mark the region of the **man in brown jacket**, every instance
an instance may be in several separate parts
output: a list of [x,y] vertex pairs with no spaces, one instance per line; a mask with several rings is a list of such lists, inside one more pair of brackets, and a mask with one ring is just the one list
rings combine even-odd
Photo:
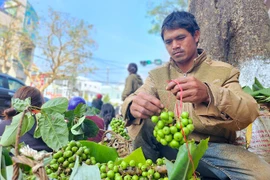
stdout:
[[[232,144],[236,137],[236,131],[246,127],[255,120],[258,115],[258,109],[256,101],[250,96],[242,91],[241,87],[238,80],[239,76],[239,71],[227,63],[212,60],[207,56],[206,52],[201,49],[197,49],[200,35],[199,27],[193,15],[189,13],[176,11],[167,16],[163,23],[161,31],[161,36],[168,52],[171,57],[169,62],[164,65],[149,72],[149,75],[144,84],[133,94],[126,98],[122,107],[122,113],[127,122],[129,134],[134,140],[134,148],[141,147],[146,157],[154,160],[160,157],[165,157],[169,159],[175,159],[177,151],[167,146],[163,146],[157,142],[153,135],[154,123],[151,122],[150,117],[154,115],[159,115],[162,110],[166,107],[169,111],[175,111],[175,103],[180,100],[180,94],[182,92],[183,104],[182,111],[188,111],[196,129],[188,136],[197,142],[210,136],[209,147],[200,161],[197,171],[203,176],[207,178],[230,179],[269,179],[270,175],[270,166],[256,155],[242,148]],[[181,86],[183,91],[181,92],[178,83]]]

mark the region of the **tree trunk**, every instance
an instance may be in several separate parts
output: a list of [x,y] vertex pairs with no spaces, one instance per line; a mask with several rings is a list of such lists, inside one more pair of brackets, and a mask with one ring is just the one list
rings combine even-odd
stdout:
[[[261,66],[268,65],[261,70],[264,71],[269,71],[270,67],[270,21],[267,8],[263,0],[190,0],[189,11],[194,14],[201,29],[201,36],[199,46],[206,50],[206,51],[213,59],[223,61],[231,64],[248,73],[253,68],[248,66],[258,66],[255,70],[259,71],[259,66]],[[270,77],[265,73],[261,75],[254,73],[250,73],[254,76],[260,76],[262,80],[267,76],[267,81],[269,85]],[[249,77],[253,79],[254,81],[254,77]]]

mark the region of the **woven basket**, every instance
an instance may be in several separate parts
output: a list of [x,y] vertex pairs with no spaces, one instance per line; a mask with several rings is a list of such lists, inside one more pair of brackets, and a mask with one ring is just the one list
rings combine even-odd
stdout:
[[[113,131],[109,130],[103,133],[101,144],[105,144],[110,147],[115,148],[117,151],[119,156],[122,158],[128,155],[132,152],[133,148],[132,145],[132,141],[130,140],[126,140],[125,138],[118,134]],[[108,138],[107,134],[110,134],[110,138]]]

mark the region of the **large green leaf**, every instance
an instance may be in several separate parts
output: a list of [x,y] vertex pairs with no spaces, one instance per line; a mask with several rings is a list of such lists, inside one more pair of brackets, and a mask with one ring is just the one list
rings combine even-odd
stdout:
[[70,180],[88,180],[92,179],[95,180],[101,180],[100,172],[98,166],[96,165],[86,165],[84,162],[80,167],[79,165],[79,161],[77,157],[76,160],[74,168],[72,169],[72,173],[70,177]]
[[44,113],[39,119],[39,125],[41,136],[43,140],[48,146],[54,150],[58,150],[60,148],[64,146],[68,143],[68,138],[69,134],[66,122],[64,120],[64,116],[58,113],[54,113],[48,114]]
[[93,121],[86,118],[84,122],[83,122],[81,126],[83,131],[85,135],[85,136],[90,137],[95,137],[97,134],[99,130],[99,128]]
[[[204,154],[208,147],[208,144],[209,138],[208,138],[204,140],[201,140],[199,144],[197,146],[194,141],[188,142],[188,148],[187,150],[187,148],[186,144],[184,144],[180,147],[178,152],[177,157],[173,166],[170,163],[166,164],[166,165],[168,172],[168,176],[170,180],[183,180],[190,179],[192,176],[198,165],[200,160]],[[189,148],[189,152],[192,157],[193,166],[192,164],[188,154],[188,150]]]
[[91,156],[95,157],[96,161],[101,163],[105,163],[109,161],[114,161],[118,158],[118,154],[116,150],[116,149],[107,146],[101,145],[100,144],[90,141],[80,141],[82,145],[88,147],[90,150],[90,156]]
[[[0,143],[3,146],[8,146],[14,144],[15,144],[16,136],[19,124],[19,122],[21,118],[23,113],[21,111],[21,113],[13,117],[12,122],[11,124],[5,127],[5,130],[2,136]],[[23,135],[30,130],[33,126],[35,122],[34,117],[30,115],[29,111],[24,117],[22,124],[21,133],[20,132],[21,137]]]
[[146,160],[143,153],[141,146],[140,148],[138,148],[135,150],[133,152],[123,159],[125,162],[130,162],[130,160],[135,160],[136,164],[140,163],[145,164]]
[[22,100],[18,98],[12,98],[11,102],[13,107],[17,110],[15,111],[21,112],[25,110],[25,109],[31,105],[31,98],[29,97],[24,100]]
[[57,97],[59,98],[54,98],[48,101],[44,104],[42,105],[41,110],[41,111],[52,112],[64,113],[66,110],[68,106],[68,99],[63,97]]

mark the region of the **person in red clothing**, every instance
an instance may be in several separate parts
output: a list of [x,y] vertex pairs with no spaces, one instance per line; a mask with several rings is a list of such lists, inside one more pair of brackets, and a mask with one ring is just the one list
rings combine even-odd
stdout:
[[[92,121],[98,126],[99,130],[96,136],[91,138],[88,138],[88,140],[96,142],[100,142],[102,139],[102,137],[104,133],[104,123],[103,119],[95,115],[91,116],[86,116],[86,120],[87,119]],[[78,97],[74,97],[69,100],[68,110],[73,110],[80,104],[86,104],[86,102],[82,97],[76,96]]]

